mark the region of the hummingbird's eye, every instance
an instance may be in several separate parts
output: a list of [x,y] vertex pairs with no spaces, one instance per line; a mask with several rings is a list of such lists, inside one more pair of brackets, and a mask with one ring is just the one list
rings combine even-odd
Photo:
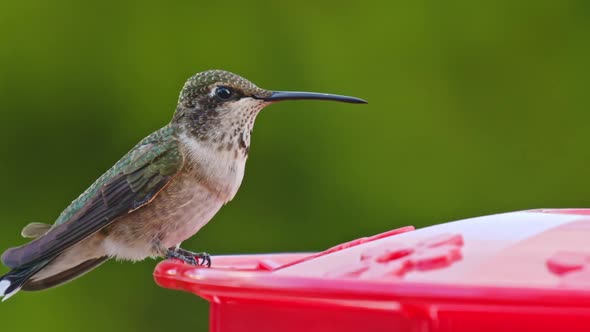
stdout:
[[215,94],[219,99],[223,100],[227,100],[231,98],[233,94],[231,89],[227,87],[223,86],[222,86],[215,88]]

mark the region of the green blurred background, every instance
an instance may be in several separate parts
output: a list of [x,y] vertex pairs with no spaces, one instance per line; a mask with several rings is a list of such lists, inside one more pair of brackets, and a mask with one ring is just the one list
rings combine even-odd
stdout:
[[[590,207],[590,121],[588,83],[590,75],[590,1],[475,1],[370,1],[356,2],[299,0],[295,2],[265,1],[143,1],[82,3],[78,1],[2,0],[0,7],[0,110],[1,249],[23,243],[18,232],[30,221],[52,222],[63,208],[140,139],[170,121],[183,80],[199,71],[216,68],[237,72],[265,88],[341,93],[366,98],[371,104],[363,106],[321,102],[291,102],[269,107],[257,118],[246,175],[239,194],[196,236],[184,244],[185,248],[221,254],[320,250],[338,243],[405,225],[419,226],[494,213],[542,207]],[[38,293],[21,293],[0,306],[1,331],[159,331],[183,329],[202,331],[207,330],[208,304],[194,295],[158,288],[150,276],[157,261],[149,260],[137,264],[111,262],[66,286]]]

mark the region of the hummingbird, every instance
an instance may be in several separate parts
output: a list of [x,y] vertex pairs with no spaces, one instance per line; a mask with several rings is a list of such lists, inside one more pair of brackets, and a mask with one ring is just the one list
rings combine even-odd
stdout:
[[268,105],[284,100],[327,100],[351,103],[367,103],[360,98],[320,93],[265,90],[236,74],[221,70],[211,70],[198,73],[188,79],[182,88],[172,120],[166,125],[143,139],[91,185],[61,213],[53,225],[32,222],[22,229],[21,235],[32,240],[24,245],[6,250],[1,257],[2,263],[12,270],[0,278],[0,295],[4,301],[20,290],[35,291],[51,288],[72,280],[90,271],[111,258],[121,260],[138,261],[149,257],[174,258],[189,264],[210,266],[211,260],[207,253],[195,253],[180,248],[181,243],[195,234],[227,203],[235,196],[243,179],[254,122],[260,111]]

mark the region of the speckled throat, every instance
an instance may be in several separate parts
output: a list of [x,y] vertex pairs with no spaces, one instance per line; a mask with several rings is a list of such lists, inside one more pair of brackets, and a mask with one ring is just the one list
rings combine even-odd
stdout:
[[257,99],[249,98],[243,98],[239,100],[220,105],[216,108],[211,108],[199,110],[177,110],[177,112],[184,115],[175,119],[186,135],[200,142],[201,144],[210,146],[221,152],[225,151],[232,154],[235,160],[240,156],[247,156],[249,151],[250,143],[250,139],[256,117],[261,109],[265,106],[265,102]]

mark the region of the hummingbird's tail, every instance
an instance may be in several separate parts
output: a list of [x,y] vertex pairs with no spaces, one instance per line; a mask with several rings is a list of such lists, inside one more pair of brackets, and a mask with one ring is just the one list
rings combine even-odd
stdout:
[[27,268],[15,269],[0,277],[0,298],[5,301],[19,291],[28,280],[36,273],[44,267],[47,263],[35,265]]

